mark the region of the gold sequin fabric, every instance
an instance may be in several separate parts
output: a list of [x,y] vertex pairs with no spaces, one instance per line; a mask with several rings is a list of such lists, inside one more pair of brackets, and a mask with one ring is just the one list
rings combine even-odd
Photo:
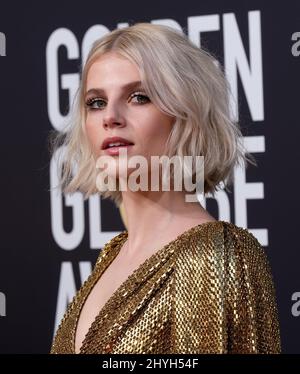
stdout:
[[[214,221],[197,225],[186,231],[157,251],[134,271],[113,294],[100,311],[86,335],[80,350],[81,354],[186,354],[225,353],[281,353],[280,334],[274,285],[266,253],[256,238],[248,230],[225,221]],[[96,283],[117,254],[128,235],[128,231],[123,231],[108,242],[101,251],[92,272],[69,305],[57,331],[51,349],[52,354],[75,353],[75,334],[80,313],[86,299]]]

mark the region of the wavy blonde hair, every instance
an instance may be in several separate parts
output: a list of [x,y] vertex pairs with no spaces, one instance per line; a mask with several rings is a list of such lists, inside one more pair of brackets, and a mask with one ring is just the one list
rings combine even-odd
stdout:
[[[85,128],[86,112],[84,100],[87,76],[90,67],[99,57],[108,52],[115,52],[133,62],[139,70],[143,87],[153,103],[163,112],[176,118],[166,145],[166,156],[204,156],[204,194],[212,193],[213,197],[223,182],[226,190],[233,179],[233,170],[237,164],[247,166],[247,162],[256,165],[254,157],[246,152],[243,146],[241,130],[230,118],[230,91],[228,83],[222,70],[211,55],[191,42],[185,34],[175,30],[170,27],[148,23],[138,23],[121,29],[116,29],[94,42],[82,71],[80,84],[73,103],[71,120],[65,134],[52,134],[51,139],[52,151],[63,145],[62,171],[60,177],[60,186],[65,193],[82,192],[85,199],[95,193],[99,193],[96,187],[96,179],[97,175],[96,162],[86,135]],[[118,191],[106,191],[101,193],[103,198],[111,198],[119,207],[122,201],[122,194]],[[74,162],[76,166],[76,173],[74,173]],[[196,174],[193,169],[192,177]]]

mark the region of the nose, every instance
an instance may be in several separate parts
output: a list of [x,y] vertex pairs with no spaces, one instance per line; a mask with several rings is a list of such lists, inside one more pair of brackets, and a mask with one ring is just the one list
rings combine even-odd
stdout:
[[103,122],[103,126],[105,129],[112,128],[116,126],[121,127],[125,126],[125,121],[121,114],[116,105],[115,106],[107,104],[107,105],[104,111]]

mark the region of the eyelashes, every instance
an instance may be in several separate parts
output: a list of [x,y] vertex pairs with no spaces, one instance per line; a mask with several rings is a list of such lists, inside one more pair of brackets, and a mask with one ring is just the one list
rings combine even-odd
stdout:
[[[98,110],[96,109],[102,110],[105,104],[105,100],[99,97],[92,97],[87,100],[85,104],[87,108],[87,109],[92,110]],[[150,100],[148,96],[141,92],[136,92],[132,94],[131,94],[129,98],[129,102],[130,101],[136,97],[137,98],[139,98],[138,102],[135,104],[139,105],[143,105],[146,104],[150,102]]]
[[98,105],[98,107],[96,106],[95,108],[95,104],[97,104],[103,102],[105,102],[101,99],[96,97],[95,98],[91,98],[87,100],[85,104],[88,109],[101,109]]

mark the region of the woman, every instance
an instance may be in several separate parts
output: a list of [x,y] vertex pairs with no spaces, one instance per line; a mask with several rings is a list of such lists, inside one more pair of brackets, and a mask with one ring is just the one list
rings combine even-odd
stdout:
[[[267,258],[260,244],[250,232],[229,222],[216,220],[196,201],[186,202],[186,187],[179,191],[173,187],[178,180],[177,172],[171,172],[171,187],[169,191],[162,190],[162,169],[142,169],[140,178],[149,177],[159,170],[159,189],[120,190],[121,181],[128,181],[137,168],[119,165],[115,176],[111,165],[122,157],[121,151],[126,150],[128,157],[141,156],[149,162],[152,156],[204,156],[204,194],[213,193],[224,183],[225,188],[232,180],[234,166],[254,160],[242,149],[240,129],[230,119],[229,111],[228,86],[223,74],[210,55],[192,44],[185,35],[166,27],[144,23],[111,32],[94,43],[83,70],[74,113],[75,117],[63,142],[65,154],[61,185],[65,192],[82,191],[86,197],[98,192],[105,198],[111,198],[118,206],[122,203],[127,219],[127,230],[114,237],[101,251],[92,273],[70,304],[57,332],[51,349],[53,353],[280,353],[280,340],[274,287]],[[109,155],[107,177],[116,176],[118,189],[114,190],[98,180],[99,173],[98,160]],[[188,175],[193,183],[198,169],[193,163]],[[76,174],[72,173],[74,160],[76,160]]]

